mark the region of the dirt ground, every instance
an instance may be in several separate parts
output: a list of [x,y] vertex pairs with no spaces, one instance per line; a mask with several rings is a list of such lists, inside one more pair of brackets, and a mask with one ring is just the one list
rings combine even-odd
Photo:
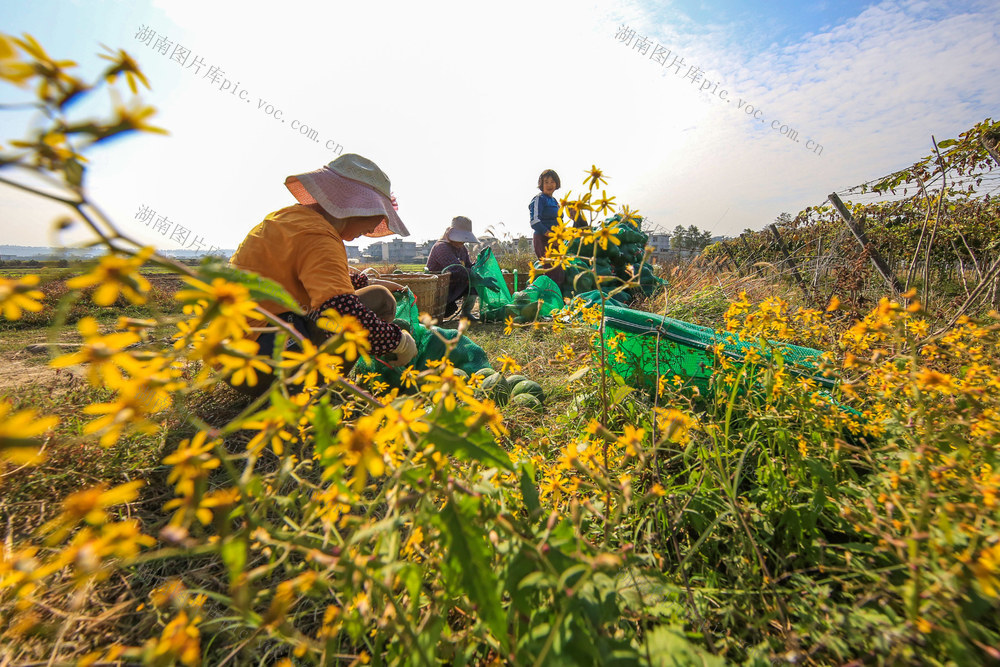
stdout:
[[[45,365],[49,357],[46,353],[32,353],[22,350],[0,354],[0,397],[18,394],[18,389],[29,385],[49,387],[51,394],[62,394],[73,384],[75,379],[83,377],[84,370],[81,366],[68,369],[56,369]],[[44,342],[44,338],[40,338],[38,342]]]

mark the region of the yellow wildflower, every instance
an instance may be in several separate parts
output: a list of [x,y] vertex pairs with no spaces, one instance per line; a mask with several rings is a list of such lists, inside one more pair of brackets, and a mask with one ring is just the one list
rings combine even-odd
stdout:
[[36,411],[29,409],[8,415],[13,407],[6,401],[0,401],[0,459],[9,461],[18,464],[33,464],[43,461],[45,457],[36,444],[35,437],[42,434],[56,426],[59,421],[58,417],[52,416],[37,418]]
[[608,223],[601,226],[594,230],[593,234],[594,240],[601,248],[606,250],[609,242],[615,245],[620,245],[620,241],[617,236],[620,230],[618,223]]
[[210,322],[209,328],[216,331],[220,336],[230,336],[234,338],[243,338],[248,327],[248,319],[253,319],[256,315],[257,304],[250,298],[248,289],[241,284],[229,282],[217,277],[209,284],[186,275],[183,280],[194,289],[181,290],[174,295],[175,299],[182,302],[202,304],[205,309],[201,317],[202,321]]
[[168,623],[158,639],[150,639],[144,648],[154,664],[168,664],[178,659],[183,665],[194,666],[201,664],[200,631],[196,625],[201,621],[200,617],[190,618],[186,610],[181,610],[175,618]]
[[502,367],[500,372],[504,374],[511,373],[516,373],[523,369],[513,358],[506,354],[503,354],[497,357],[496,361],[500,363]]
[[63,510],[60,515],[48,522],[40,529],[42,533],[51,533],[48,542],[54,544],[60,541],[82,521],[92,525],[99,525],[109,520],[105,509],[117,505],[130,502],[138,498],[138,489],[145,485],[140,479],[109,489],[103,484],[81,491],[70,494],[62,503]]
[[253,387],[258,384],[257,371],[270,375],[271,367],[264,361],[256,357],[259,347],[258,343],[244,339],[227,342],[223,352],[216,357],[228,371],[233,373],[230,380],[233,385],[247,385]]
[[341,340],[334,344],[332,352],[348,362],[355,361],[359,356],[367,362],[369,360],[370,344],[368,337],[368,331],[363,327],[358,319],[351,315],[343,315],[329,308],[318,321],[318,326],[335,334]]
[[0,311],[6,319],[13,320],[21,319],[22,311],[35,312],[42,310],[43,306],[38,301],[45,297],[41,291],[33,289],[39,282],[39,275],[26,275],[15,280],[0,277]]
[[604,175],[602,170],[595,165],[592,165],[591,169],[587,171],[587,177],[583,182],[584,186],[589,183],[589,189],[592,189],[597,186],[606,185],[607,183],[607,179]]
[[374,477],[381,476],[385,469],[385,462],[377,444],[380,420],[370,416],[366,416],[359,419],[353,428],[342,428],[339,434],[339,442],[338,449],[342,453],[344,465],[354,467],[352,483],[356,491],[360,491],[364,487],[368,474]]
[[132,257],[123,257],[116,255],[106,255],[101,258],[98,264],[90,273],[72,278],[66,281],[66,286],[72,289],[82,289],[93,286],[97,286],[93,296],[94,303],[103,306],[112,305],[122,293],[131,303],[144,304],[146,300],[145,294],[150,288],[150,282],[137,271],[155,251],[152,247],[144,247]]
[[94,317],[84,317],[78,323],[78,329],[85,343],[75,352],[60,356],[49,362],[50,367],[61,368],[81,364],[88,364],[88,378],[94,386],[106,385],[115,387],[120,385],[124,378],[121,369],[133,375],[138,374],[141,364],[133,357],[124,351],[127,347],[140,341],[141,337],[137,334],[130,332],[118,332],[105,335],[100,334],[98,322]]
[[174,484],[178,494],[188,496],[193,495],[195,481],[207,477],[210,471],[218,467],[222,463],[219,459],[212,455],[211,450],[221,441],[217,440],[207,441],[207,434],[203,431],[199,431],[193,438],[182,440],[173,454],[163,459],[163,465],[172,466],[166,482]]

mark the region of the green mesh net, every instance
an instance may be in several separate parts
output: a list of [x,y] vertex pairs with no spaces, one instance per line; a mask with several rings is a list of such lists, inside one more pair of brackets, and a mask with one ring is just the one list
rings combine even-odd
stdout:
[[548,317],[552,311],[560,309],[564,306],[562,291],[556,283],[546,276],[539,276],[529,285],[525,289],[512,294],[508,289],[501,270],[490,248],[485,248],[479,255],[472,268],[472,282],[480,298],[480,319],[489,322],[503,321],[509,316],[521,322],[534,320],[538,317]]
[[[714,346],[721,345],[722,355],[741,363],[749,350],[753,349],[766,359],[779,353],[786,368],[795,375],[810,377],[821,386],[833,388],[835,380],[824,377],[817,372],[817,363],[822,351],[779,342],[745,342],[734,334],[714,330],[664,316],[628,308],[609,300],[604,306],[605,340],[615,339],[607,361],[612,370],[632,386],[654,391],[660,376],[677,377],[707,393],[715,364]],[[600,292],[593,291],[578,296],[590,305],[601,302]]]
[[[438,327],[426,328],[419,322],[419,313],[413,293],[408,289],[398,298],[395,323],[411,333],[417,346],[417,354],[408,366],[420,370],[428,369],[428,362],[439,360],[446,355],[447,349],[445,341],[451,341],[457,338],[459,334],[456,330],[443,329]],[[463,336],[454,347],[448,357],[454,366],[471,374],[483,368],[491,367],[485,351],[467,336]],[[361,358],[354,367],[357,374],[375,373],[392,387],[401,387],[401,374],[407,367],[392,367],[373,357],[368,364]]]
[[471,270],[471,281],[479,296],[480,318],[484,321],[499,321],[504,319],[506,306],[513,301],[512,296],[507,286],[500,268],[491,248],[485,248],[479,254]]

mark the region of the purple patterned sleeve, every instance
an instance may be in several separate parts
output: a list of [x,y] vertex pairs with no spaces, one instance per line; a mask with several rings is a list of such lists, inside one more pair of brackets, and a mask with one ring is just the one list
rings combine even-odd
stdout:
[[351,273],[350,278],[352,284],[355,290],[360,289],[369,285],[369,279],[367,275],[359,272],[357,273]]
[[426,263],[426,269],[431,272],[435,273],[439,273],[447,266],[453,263],[454,257],[452,248],[446,243],[438,241],[432,248]]
[[324,310],[332,309],[343,315],[351,315],[357,318],[368,332],[372,355],[378,356],[395,350],[399,344],[402,337],[402,331],[398,326],[383,321],[371,310],[366,307],[355,294],[344,294],[330,298],[316,310],[309,312],[306,316],[314,322],[318,320]]

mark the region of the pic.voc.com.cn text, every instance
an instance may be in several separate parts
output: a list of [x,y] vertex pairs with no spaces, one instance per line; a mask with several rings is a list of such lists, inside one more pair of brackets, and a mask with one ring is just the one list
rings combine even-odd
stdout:
[[338,155],[343,154],[343,146],[334,140],[321,137],[319,131],[302,121],[285,117],[284,111],[265,99],[259,97],[253,98],[246,88],[241,87],[241,83],[227,77],[225,71],[218,65],[206,63],[205,58],[194,53],[188,48],[167,38],[147,26],[141,25],[134,38],[167,58],[179,66],[204,80],[221,92],[250,104],[256,100],[256,109],[275,120],[288,124],[291,130],[315,143],[321,143],[325,149]]
[[[717,98],[725,103],[735,105],[737,110],[765,125],[768,122],[763,111],[742,98],[731,96],[728,90],[720,86],[720,82],[708,80],[704,75],[705,71],[698,66],[686,64],[685,59],[679,54],[643,36],[637,35],[634,29],[622,23],[616,31],[614,38],[642,56],[648,55],[649,60],[662,66],[666,75],[672,67],[674,76],[679,76],[696,86],[698,91]],[[798,130],[778,120],[770,120],[771,130],[797,143],[802,143]],[[808,137],[805,142],[805,148],[816,155],[822,155],[823,146]]]

